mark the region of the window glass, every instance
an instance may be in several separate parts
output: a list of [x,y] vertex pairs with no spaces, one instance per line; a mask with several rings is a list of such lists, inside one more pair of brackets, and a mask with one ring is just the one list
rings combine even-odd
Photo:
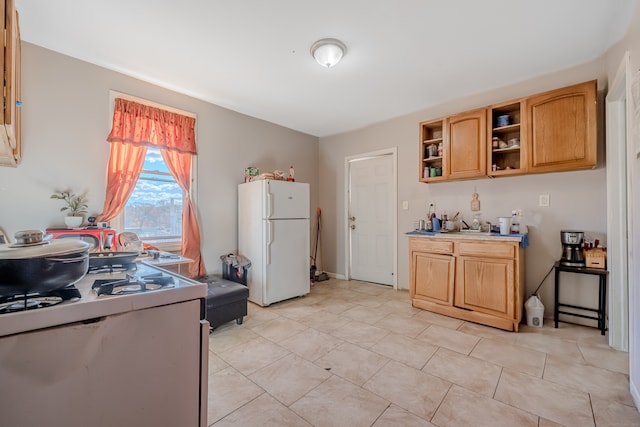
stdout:
[[143,240],[159,242],[168,242],[180,240],[182,231],[183,192],[169,172],[160,152],[157,148],[148,147],[143,169],[137,182],[134,192],[128,201],[124,211],[124,229],[137,234]]

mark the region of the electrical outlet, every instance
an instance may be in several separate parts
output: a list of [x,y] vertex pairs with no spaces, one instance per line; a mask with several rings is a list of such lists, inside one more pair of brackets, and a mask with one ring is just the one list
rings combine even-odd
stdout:
[[550,198],[549,194],[543,194],[539,196],[539,206],[544,207],[549,207],[550,205]]
[[403,201],[402,204],[402,209],[404,210],[408,210],[409,208],[409,202],[407,201]]

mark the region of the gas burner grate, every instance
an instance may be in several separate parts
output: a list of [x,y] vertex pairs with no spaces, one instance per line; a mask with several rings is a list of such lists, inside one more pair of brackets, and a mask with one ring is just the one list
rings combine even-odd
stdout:
[[122,295],[139,293],[158,290],[167,287],[174,287],[174,281],[172,277],[163,275],[162,273],[158,273],[137,277],[127,274],[125,279],[120,279],[116,280],[110,279],[105,279],[95,280],[92,287],[97,293],[98,296],[103,295]]
[[49,307],[63,302],[81,298],[80,291],[74,286],[67,286],[67,287],[40,293],[24,294],[0,297],[0,314],[3,314]]
[[134,261],[130,263],[116,264],[109,265],[105,265],[93,267],[89,267],[87,274],[109,273],[130,271],[134,271],[137,269],[137,265]]

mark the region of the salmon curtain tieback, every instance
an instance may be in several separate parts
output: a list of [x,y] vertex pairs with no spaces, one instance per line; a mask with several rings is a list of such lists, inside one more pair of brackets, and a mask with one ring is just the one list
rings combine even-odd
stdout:
[[105,202],[102,214],[98,216],[98,221],[109,221],[119,214],[125,206],[134,189],[143,166],[146,153],[146,147],[151,146],[159,148],[171,174],[183,191],[184,195],[181,252],[182,256],[195,260],[189,266],[189,277],[197,277],[206,274],[200,250],[200,233],[194,207],[191,202],[190,189],[192,156],[197,154],[195,138],[195,118],[190,117],[120,98],[116,98],[111,132],[107,138],[111,145],[107,176],[107,184]]

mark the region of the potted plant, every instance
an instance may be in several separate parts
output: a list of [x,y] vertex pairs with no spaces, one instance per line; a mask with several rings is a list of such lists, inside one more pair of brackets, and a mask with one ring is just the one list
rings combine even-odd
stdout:
[[86,194],[77,195],[68,190],[54,193],[49,198],[62,200],[66,203],[60,210],[61,212],[68,211],[68,213],[64,220],[68,228],[76,228],[80,226],[84,219],[82,214],[87,212],[88,205],[87,204]]

